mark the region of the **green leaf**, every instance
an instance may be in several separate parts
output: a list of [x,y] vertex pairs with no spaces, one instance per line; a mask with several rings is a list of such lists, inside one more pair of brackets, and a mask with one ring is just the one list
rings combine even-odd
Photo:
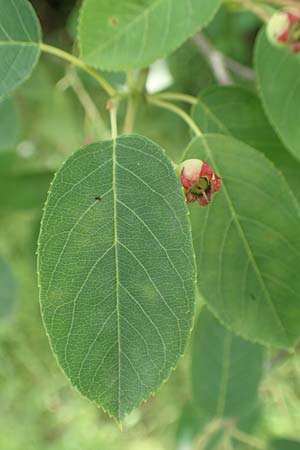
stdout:
[[[232,8],[223,2],[214,19],[205,30],[205,34],[211,39],[215,48],[227,56],[243,64],[250,66],[252,65],[252,43],[249,39],[250,35],[254,36],[261,25],[261,20],[254,14],[244,8]],[[230,67],[226,68],[230,71]]]
[[0,69],[0,100],[6,96],[29,77],[39,57],[40,51],[41,32],[39,23],[35,13],[30,3],[26,0],[0,0],[0,58],[1,62]]
[[191,40],[187,40],[183,45],[170,55],[167,61],[174,83],[171,90],[187,93],[193,95],[197,95],[200,90],[215,83],[215,80],[206,58],[200,54],[198,50]]
[[17,293],[17,289],[16,280],[13,272],[10,266],[4,258],[0,257],[0,293],[1,291],[0,300],[0,321],[9,318],[12,314],[15,306]]
[[261,32],[256,44],[255,61],[259,89],[265,109],[273,125],[284,143],[294,156],[300,159],[300,149],[299,145],[300,135],[300,130],[299,126],[300,116],[299,104],[300,100],[300,55],[292,53],[290,49],[276,47],[269,42],[266,36],[265,32]]
[[86,63],[99,68],[110,70],[121,70],[145,67],[156,60],[165,56],[174,50],[197,31],[208,23],[217,10],[220,4],[220,0],[168,0],[117,0],[109,2],[105,0],[86,0],[83,4],[79,29],[79,36],[82,58]]
[[5,150],[9,150],[15,146],[19,137],[20,131],[20,118],[15,102],[10,98],[0,101],[0,151]]
[[300,164],[284,147],[271,126],[256,95],[244,89],[230,86],[216,86],[206,90],[200,95],[199,102],[193,109],[192,116],[200,128],[205,133],[218,133],[227,135],[231,135],[257,149],[263,152],[276,166],[283,174],[294,193],[300,201]]
[[238,334],[251,340],[282,347],[291,347],[299,337],[300,307],[300,279],[297,274],[300,262],[299,207],[284,178],[264,156],[245,144],[229,136],[207,135],[193,141],[183,159],[197,158],[206,160],[223,179],[223,187],[215,196],[211,205],[204,208],[195,203],[191,209],[194,246],[197,260],[199,289],[209,306],[218,318]]
[[224,327],[220,323],[205,307],[201,312],[194,331],[192,357],[192,378],[193,400],[195,406],[212,418],[217,417],[234,418],[238,421],[257,405],[258,397],[258,388],[262,374],[263,350],[261,346],[246,341],[235,335]]
[[81,393],[101,406],[120,421],[153,392],[168,376],[185,348],[193,317],[195,290],[194,258],[187,212],[180,184],[171,163],[159,146],[140,136],[124,136],[113,141],[99,142],[84,147],[74,154],[57,173],[47,201],[39,242],[39,264],[42,313],[52,347],[64,372]]

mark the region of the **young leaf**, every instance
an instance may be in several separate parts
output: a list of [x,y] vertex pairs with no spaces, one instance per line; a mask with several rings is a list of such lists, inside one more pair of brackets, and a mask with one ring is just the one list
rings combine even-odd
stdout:
[[4,258],[0,257],[0,294],[1,292],[0,299],[0,324],[2,319],[6,319],[10,317],[14,309],[16,301],[17,290],[16,281],[14,274],[10,266]]
[[25,0],[0,0],[0,58],[1,62],[0,69],[0,100],[7,95],[28,78],[37,62],[40,52],[41,31],[39,23],[35,13],[29,1]]
[[120,421],[134,408],[155,391],[167,377],[184,350],[191,326],[194,306],[194,259],[187,211],[179,181],[169,160],[159,146],[140,136],[124,136],[112,141],[98,142],[82,148],[71,157],[58,172],[53,182],[46,206],[39,242],[39,264],[42,313],[52,347],[64,372],[81,393],[101,406]]
[[79,38],[82,57],[86,63],[102,69],[113,70],[120,70],[142,68],[165,56],[181,44],[190,36],[210,21],[220,4],[220,0],[134,0],[107,2],[107,0],[86,0],[83,4],[79,29]]
[[219,321],[204,307],[199,317],[194,331],[192,357],[192,378],[193,400],[195,406],[206,413],[207,417],[220,417],[234,418],[238,421],[246,415],[257,405],[258,399],[257,391],[262,374],[263,350],[261,346],[246,341],[235,335],[221,325]]
[[217,317],[238,334],[251,340],[282,347],[290,347],[298,340],[300,315],[300,279],[297,274],[300,261],[300,241],[299,230],[300,224],[299,207],[285,180],[272,164],[260,153],[243,143],[229,136],[213,135],[206,135],[193,141],[185,155],[185,159],[196,158],[206,160],[223,180],[223,185],[210,206],[202,208],[195,204],[191,210],[194,244],[197,261],[199,290]]
[[18,111],[15,102],[10,98],[0,101],[0,151],[4,150],[8,150],[13,148],[17,142],[19,136],[20,130],[20,119]]
[[232,136],[263,152],[277,167],[282,172],[295,195],[300,199],[300,163],[286,150],[271,126],[256,95],[242,88],[230,86],[215,86],[204,91],[200,96],[198,104],[194,106],[192,115],[195,121],[204,133],[218,133]]
[[255,63],[260,94],[262,98],[265,109],[271,121],[283,142],[296,158],[300,160],[300,149],[299,145],[300,135],[300,130],[299,126],[300,116],[299,104],[300,100],[300,54],[295,54],[289,49],[276,47],[269,42],[266,36],[265,32],[261,32],[257,41],[255,55]]

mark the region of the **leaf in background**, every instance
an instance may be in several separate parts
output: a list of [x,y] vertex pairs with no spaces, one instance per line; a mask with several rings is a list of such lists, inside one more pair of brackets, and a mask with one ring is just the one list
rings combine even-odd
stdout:
[[293,53],[290,49],[276,47],[269,42],[264,31],[259,35],[256,45],[255,58],[255,64],[260,94],[262,98],[265,109],[271,121],[283,142],[296,158],[300,159],[300,129],[299,125],[300,117],[300,111],[299,107],[300,99],[300,55]]
[[220,0],[171,0],[134,0],[107,2],[107,0],[86,0],[82,8],[79,29],[79,36],[82,58],[86,63],[99,68],[109,70],[120,70],[145,67],[160,58],[164,57],[210,21],[220,5]]
[[[58,83],[66,73],[64,67],[48,58],[42,57],[37,67],[29,80],[19,89],[18,94],[22,103],[23,117],[23,128],[22,139],[31,142],[36,150],[34,157],[36,162],[43,166],[48,165],[55,168],[69,155],[77,148],[81,146],[85,138],[91,136],[86,134],[84,129],[85,119],[83,108],[71,88],[63,92],[59,87]],[[102,97],[98,97],[96,91],[93,91],[93,97],[97,103],[105,102]]]
[[262,376],[263,348],[259,345],[248,342],[235,335],[223,326],[205,307],[201,312],[194,331],[192,356],[192,385],[194,406],[205,412],[208,417],[229,418],[235,418],[238,422],[244,416],[249,414],[249,410],[253,409],[258,401],[258,387]]
[[175,84],[172,86],[172,90],[180,92],[188,93],[196,96],[200,90],[215,83],[215,80],[207,61],[199,52],[194,43],[189,40],[168,57],[167,62]]
[[253,37],[261,25],[261,20],[251,12],[234,6],[232,7],[227,4],[223,4],[213,19],[205,30],[205,34],[213,41],[213,45],[224,54],[242,63],[250,66],[252,65],[253,43]]
[[20,118],[15,102],[10,98],[0,101],[0,151],[12,149],[16,144],[18,140],[20,132]]
[[50,183],[53,177],[52,172],[39,172],[17,173],[11,172],[13,173],[2,174],[0,172],[0,213],[16,210],[22,210],[42,208],[46,198]]
[[121,137],[114,141],[97,142],[81,149],[72,156],[57,173],[48,198],[39,241],[39,261],[42,313],[52,347],[65,373],[81,393],[101,406],[120,421],[153,392],[168,376],[185,348],[193,317],[195,290],[194,258],[187,212],[180,184],[172,165],[159,146],[138,135]]
[[271,442],[271,450],[300,450],[300,441],[291,440],[285,439],[277,439]]
[[0,100],[6,96],[29,77],[38,60],[40,52],[40,48],[41,34],[39,22],[33,9],[31,4],[26,0],[0,0],[0,58],[1,62],[0,69]]
[[192,116],[200,128],[205,133],[218,133],[232,136],[263,152],[277,167],[282,172],[295,195],[300,199],[300,163],[286,150],[269,123],[259,100],[256,95],[242,88],[230,86],[217,86],[208,89],[201,93],[198,104],[193,107]]
[[210,206],[204,208],[194,204],[191,211],[194,246],[197,260],[199,289],[204,298],[217,317],[239,335],[251,340],[282,347],[291,347],[299,339],[300,303],[300,281],[298,270],[300,262],[299,207],[296,200],[283,177],[263,155],[245,144],[229,136],[207,135],[193,141],[186,153],[184,159],[197,158],[206,160],[223,179],[223,185]]
[[10,266],[4,258],[0,257],[0,324],[1,320],[9,318],[13,313],[16,301],[17,291],[17,285],[15,277]]

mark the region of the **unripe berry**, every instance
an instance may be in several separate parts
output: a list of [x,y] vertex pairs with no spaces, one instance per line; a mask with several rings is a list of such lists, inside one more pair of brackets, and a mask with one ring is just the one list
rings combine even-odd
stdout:
[[216,175],[211,167],[204,161],[196,159],[190,159],[182,163],[179,168],[181,181],[185,194],[186,200],[189,203],[197,201],[202,206],[208,205],[211,201],[212,195],[219,191],[222,185],[221,178]]
[[270,42],[278,46],[284,46],[289,48],[295,53],[300,51],[300,9],[294,8],[287,8],[280,11],[278,11],[272,16],[267,25],[267,35]]

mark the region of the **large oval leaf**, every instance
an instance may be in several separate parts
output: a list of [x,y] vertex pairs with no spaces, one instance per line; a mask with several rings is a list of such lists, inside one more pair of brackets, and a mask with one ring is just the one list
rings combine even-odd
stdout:
[[86,63],[99,68],[110,70],[120,70],[145,67],[156,60],[165,56],[176,48],[199,29],[208,23],[213,16],[220,4],[220,0],[129,0],[125,1],[121,0],[112,1],[102,0],[86,0],[83,5],[79,29],[79,37],[82,57]]
[[235,335],[224,327],[220,323],[205,307],[200,315],[195,328],[193,340],[192,365],[192,377],[193,399],[195,406],[201,411],[205,411],[206,417],[230,417],[235,418],[238,424],[256,408],[258,403],[258,387],[262,376],[263,350],[261,346],[246,341]]
[[279,135],[289,150],[300,160],[300,129],[299,125],[300,117],[300,110],[299,106],[300,98],[300,55],[292,53],[289,49],[276,47],[269,42],[264,31],[260,35],[257,41],[255,55],[255,63],[260,93],[267,113],[272,123],[276,129]]
[[283,177],[263,155],[245,144],[229,136],[207,135],[194,141],[185,155],[185,159],[196,158],[207,160],[223,179],[223,186],[209,207],[201,208],[197,205],[191,209],[194,244],[198,269],[198,281],[200,289],[209,306],[217,316],[237,333],[246,338],[268,344],[284,347],[291,347],[299,337],[300,309],[300,279],[297,274],[300,261],[300,229],[299,206]]
[[58,172],[51,188],[43,220],[39,244],[39,261],[42,313],[52,346],[61,366],[74,385],[85,395],[120,420],[158,388],[167,377],[184,349],[191,325],[194,301],[194,259],[186,207],[180,185],[171,163],[159,146],[140,136],[125,136],[114,141],[100,142],[86,146],[74,154]]
[[0,67],[0,99],[8,94],[28,78],[37,62],[39,56],[41,35],[39,22],[31,5],[27,0],[0,0],[0,58],[1,62]]
[[193,117],[196,122],[204,133],[218,133],[227,135],[231,135],[257,149],[262,151],[277,167],[281,171],[285,177],[287,182],[292,189],[295,195],[300,199],[300,163],[285,148],[269,123],[259,100],[257,96],[251,92],[239,87],[227,86],[216,86],[206,90],[200,95],[199,102],[193,108]]

